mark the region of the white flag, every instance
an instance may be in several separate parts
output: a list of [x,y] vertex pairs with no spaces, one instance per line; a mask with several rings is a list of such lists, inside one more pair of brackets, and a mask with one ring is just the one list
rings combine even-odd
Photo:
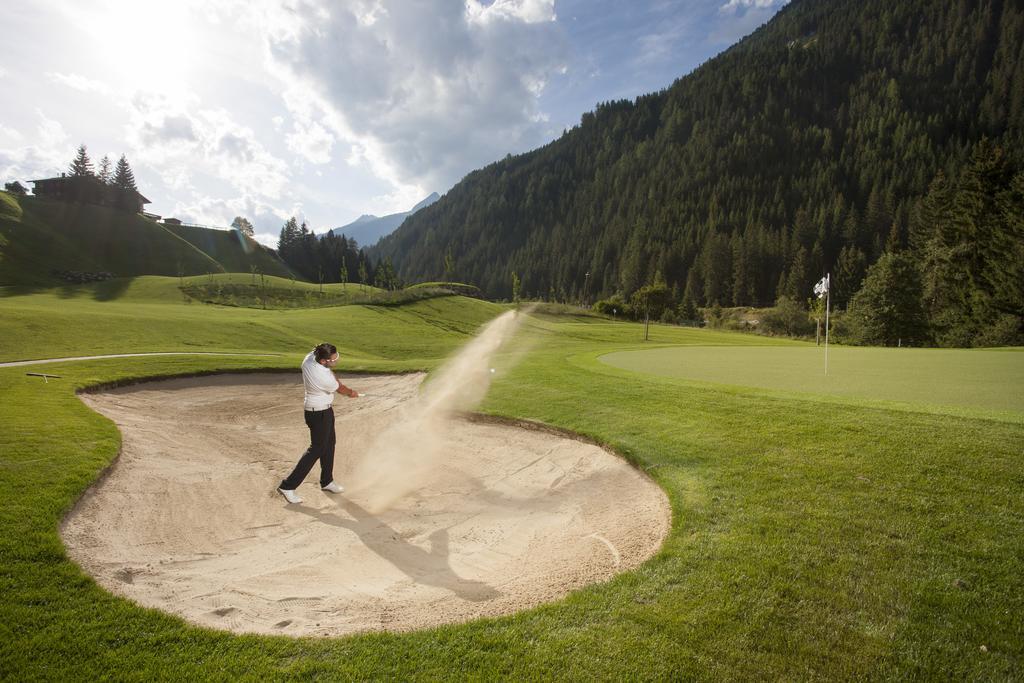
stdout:
[[829,289],[829,277],[825,276],[816,284],[814,288],[814,292],[818,298],[822,298],[828,293]]

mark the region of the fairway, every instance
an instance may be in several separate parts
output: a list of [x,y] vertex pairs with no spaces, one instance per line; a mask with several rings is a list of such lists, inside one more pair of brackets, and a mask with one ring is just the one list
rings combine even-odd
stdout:
[[829,372],[824,375],[824,351],[822,347],[805,346],[769,347],[735,346],[688,346],[617,352],[602,356],[600,360],[612,366],[641,373],[747,387],[929,405],[1024,413],[1024,354],[1021,349],[910,349],[835,347],[829,349]]

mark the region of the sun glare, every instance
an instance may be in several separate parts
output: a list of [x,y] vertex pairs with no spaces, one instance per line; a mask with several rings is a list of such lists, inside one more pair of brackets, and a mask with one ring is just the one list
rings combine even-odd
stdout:
[[106,77],[128,87],[154,89],[169,92],[184,90],[190,77],[195,75],[197,38],[195,23],[190,21],[190,14],[194,11],[190,3],[119,0],[107,0],[95,6],[83,19],[95,45],[96,53],[108,70]]

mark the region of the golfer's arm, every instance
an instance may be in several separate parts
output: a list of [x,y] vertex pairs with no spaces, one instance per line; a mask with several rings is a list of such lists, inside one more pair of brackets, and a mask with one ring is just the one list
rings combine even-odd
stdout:
[[344,385],[336,378],[337,384],[337,393],[345,395],[351,396],[356,393],[351,389]]

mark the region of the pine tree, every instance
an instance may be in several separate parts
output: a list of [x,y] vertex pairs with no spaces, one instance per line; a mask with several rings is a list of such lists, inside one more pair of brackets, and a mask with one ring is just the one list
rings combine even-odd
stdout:
[[390,290],[398,289],[399,283],[392,263],[390,258],[385,258],[383,262],[379,264],[376,270],[375,279],[376,285],[380,288]]
[[136,192],[138,191],[132,170],[127,160],[125,155],[121,155],[116,165],[113,182],[113,186],[120,190]]
[[909,244],[912,249],[919,250],[923,249],[941,227],[948,218],[952,201],[952,189],[944,173],[941,169],[930,183],[927,193],[919,203],[911,223],[909,238]]
[[279,255],[283,261],[294,268],[295,264],[294,258],[297,241],[299,237],[299,231],[297,222],[295,217],[290,217],[281,228],[277,248]]
[[796,251],[791,262],[786,281],[783,294],[794,301],[802,301],[811,289],[810,284],[813,278],[809,276],[810,271],[809,258],[806,249],[801,246]]
[[866,269],[866,257],[858,248],[846,245],[840,252],[831,281],[831,301],[834,308],[839,309],[844,309],[852,297],[861,286]]
[[692,298],[687,291],[683,296],[682,301],[678,308],[678,312],[681,319],[686,322],[693,322],[697,320],[697,311]]
[[79,177],[94,176],[92,163],[87,153],[87,149],[85,144],[81,144],[78,148],[76,156],[69,168],[70,175],[74,177]]
[[993,335],[993,329],[1008,326],[1008,321],[1000,319],[1006,315],[1016,318],[1016,323],[1009,322],[1010,328],[1024,325],[1024,305],[1020,300],[1020,238],[1014,234],[1013,210],[1008,216],[999,200],[1012,184],[1012,173],[1003,150],[983,139],[973,150],[971,163],[961,173],[947,203],[949,208],[936,224],[931,237],[919,253],[924,270],[924,297],[937,340],[942,345],[969,346],[979,344],[1013,343],[1012,335]]
[[930,341],[927,318],[921,299],[921,280],[914,257],[904,252],[897,254],[885,253],[868,271],[862,288],[851,300],[849,308],[849,320],[855,339],[864,344],[892,346],[901,345],[919,345]]
[[704,279],[703,287],[705,303],[709,305],[727,303],[731,302],[732,271],[731,256],[728,239],[724,235],[715,233],[706,240],[702,260]]
[[703,278],[701,270],[696,262],[689,270],[687,274],[683,297],[684,301],[688,299],[695,308],[703,299]]
[[111,162],[108,155],[104,155],[101,159],[97,175],[98,179],[106,185],[111,185],[113,181],[113,174],[111,166]]
[[993,305],[1003,313],[1024,318],[1024,170],[1014,176],[1007,188],[998,195],[997,202],[1002,218],[1000,229],[994,239],[994,251],[1001,254],[1002,258],[988,262],[983,276],[988,282],[993,292]]

